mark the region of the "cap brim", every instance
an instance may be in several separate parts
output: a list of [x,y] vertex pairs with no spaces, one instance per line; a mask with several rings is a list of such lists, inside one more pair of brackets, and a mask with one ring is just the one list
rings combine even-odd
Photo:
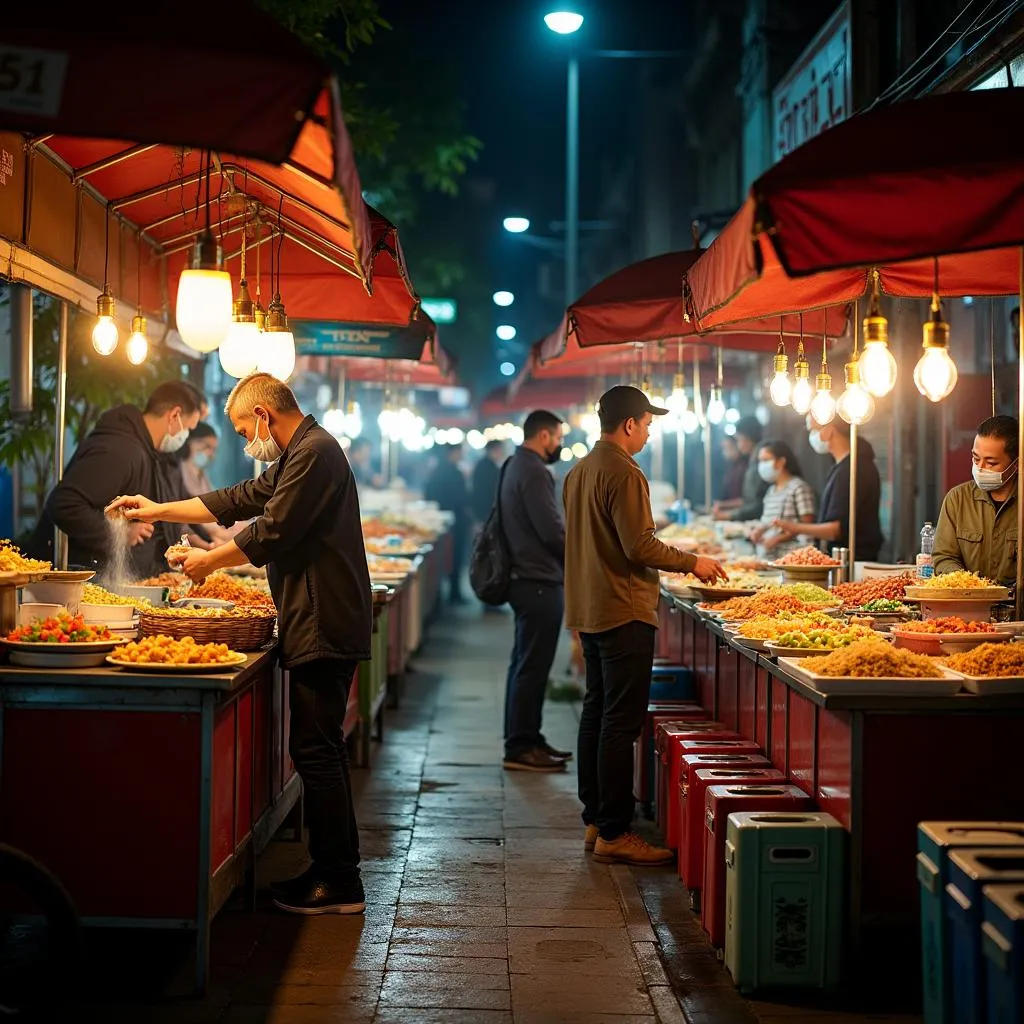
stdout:
[[670,409],[649,405],[648,410],[652,415],[661,416],[669,414]]

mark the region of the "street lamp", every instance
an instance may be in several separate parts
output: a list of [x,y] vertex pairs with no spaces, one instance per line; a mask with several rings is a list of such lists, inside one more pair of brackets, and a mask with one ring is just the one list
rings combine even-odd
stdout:
[[519,216],[510,216],[503,219],[503,226],[506,231],[515,234],[523,233],[529,230],[530,222],[528,218]]
[[504,341],[512,341],[516,336],[517,332],[515,327],[511,325],[503,324],[496,327],[496,334],[499,340]]
[[544,16],[544,22],[550,30],[558,34],[567,35],[572,34],[579,30],[584,20],[583,16],[576,12],[566,11],[555,11]]
[[500,307],[507,307],[512,305],[514,301],[514,294],[510,291],[504,290],[500,290],[493,293],[492,297],[494,304]]

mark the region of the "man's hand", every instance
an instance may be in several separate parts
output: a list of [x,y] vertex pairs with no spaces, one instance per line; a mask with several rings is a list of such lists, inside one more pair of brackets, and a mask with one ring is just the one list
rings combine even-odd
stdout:
[[692,570],[693,573],[706,583],[713,583],[719,579],[727,581],[728,577],[720,563],[716,560],[707,556],[697,556],[695,564]]
[[114,513],[121,511],[127,520],[140,523],[150,523],[158,521],[161,510],[161,506],[142,495],[134,495],[132,496],[117,496],[104,510],[104,514],[109,517],[114,517]]
[[153,536],[154,532],[154,528],[152,524],[148,522],[132,522],[129,527],[128,533],[129,543],[132,548],[144,542]]
[[753,529],[749,535],[749,539],[752,543],[756,544],[760,543],[766,532],[766,527],[762,525]]
[[792,537],[798,533],[802,524],[781,519],[775,519],[772,525],[788,537]]
[[211,574],[210,559],[207,552],[199,550],[191,550],[179,567],[180,571],[190,578],[194,583],[198,584]]
[[202,550],[210,550],[216,545],[209,541],[204,540],[202,537],[195,533],[189,533],[187,535],[190,545],[195,548]]

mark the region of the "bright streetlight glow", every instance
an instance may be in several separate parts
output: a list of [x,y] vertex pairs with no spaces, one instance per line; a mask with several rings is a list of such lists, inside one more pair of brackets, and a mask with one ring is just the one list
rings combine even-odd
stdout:
[[514,326],[506,324],[501,324],[496,329],[496,335],[500,341],[512,341],[516,336],[517,332]]
[[563,35],[571,35],[578,31],[582,26],[584,19],[582,15],[576,12],[568,11],[555,11],[544,16],[544,22],[551,31]]
[[515,365],[509,361],[501,362],[499,369],[502,375],[506,377],[510,377],[514,375],[516,371]]
[[512,305],[514,301],[514,295],[511,291],[503,290],[499,290],[494,293],[492,297],[494,303],[500,307],[507,307]]
[[530,224],[529,218],[518,216],[510,216],[503,219],[503,226],[505,230],[511,233],[522,233],[529,230]]

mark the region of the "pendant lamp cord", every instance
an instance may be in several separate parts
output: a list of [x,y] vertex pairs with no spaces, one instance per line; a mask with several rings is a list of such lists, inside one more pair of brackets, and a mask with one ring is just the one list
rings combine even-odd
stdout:
[[137,258],[137,299],[139,316],[142,314],[142,262],[143,256],[142,233],[141,227],[137,234],[138,251]]
[[995,300],[990,300],[989,305],[989,345],[991,388],[991,403],[993,416],[997,415],[997,391],[995,361],[995,311],[994,306]]
[[205,196],[205,226],[208,231],[210,228],[210,187],[211,167],[212,163],[211,156],[211,151],[207,149],[206,154]]
[[104,267],[104,289],[105,293],[109,287],[108,271],[109,265],[109,238],[110,212],[109,203],[105,208],[105,244]]
[[281,222],[283,213],[284,196],[283,192],[280,198],[278,220],[279,218],[280,240],[278,245],[277,260],[277,285],[275,293],[279,295],[281,291],[280,281],[281,273],[281,258],[285,233]]
[[800,336],[798,348],[798,361],[806,361],[804,342],[803,311],[799,313],[799,330]]

